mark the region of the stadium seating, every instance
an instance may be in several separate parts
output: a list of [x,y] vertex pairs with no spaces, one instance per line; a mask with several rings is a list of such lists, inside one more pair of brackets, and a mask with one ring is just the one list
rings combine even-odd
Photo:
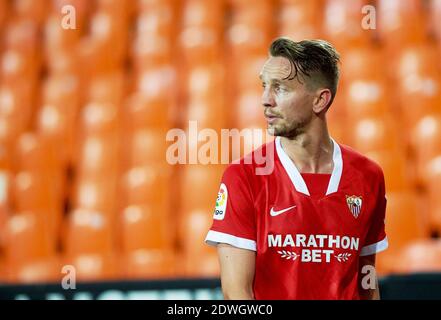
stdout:
[[441,185],[441,155],[434,158],[426,165],[424,173],[428,197],[429,213],[429,221],[430,225],[434,231],[441,233],[441,200],[439,196],[439,192]]
[[426,25],[424,22],[428,14],[423,10],[423,1],[413,0],[377,0],[378,14],[378,20],[377,24],[383,26],[378,29],[381,40],[384,42],[385,46],[391,50],[399,48],[403,44],[420,42],[425,40]]
[[439,272],[441,265],[441,242],[439,240],[424,239],[426,240],[420,240],[408,245],[400,254],[396,260],[396,263],[393,271],[399,273],[433,272]]
[[55,245],[54,238],[50,236],[49,228],[47,219],[36,212],[27,211],[15,214],[8,219],[5,230],[6,246],[6,258],[8,262],[17,264],[40,258],[46,258],[52,256],[55,252]]
[[419,198],[413,194],[407,191],[400,191],[396,192],[389,192],[387,196],[386,227],[386,232],[388,236],[389,248],[378,256],[377,261],[378,271],[382,274],[386,274],[397,270],[397,262],[403,249],[408,245],[421,240],[428,236],[429,233],[427,211],[421,203]]
[[440,1],[435,0],[431,0],[430,3],[431,30],[435,35],[437,37],[438,41],[441,39],[441,5]]
[[371,151],[366,153],[366,156],[374,161],[379,164],[383,171],[385,177],[386,189],[387,192],[392,191],[402,191],[408,189],[412,184],[415,179],[415,175],[413,169],[405,160],[405,156],[403,152],[395,152],[388,150],[384,151]]
[[287,0],[282,0],[279,5],[277,23],[279,27],[276,32],[280,35],[286,35],[295,39],[307,39],[318,38],[320,30],[320,24],[321,12],[320,8],[321,4],[320,1],[315,0],[309,1]]
[[419,180],[424,180],[425,165],[435,157],[441,153],[441,139],[439,139],[441,127],[441,116],[438,114],[426,114],[420,121],[416,122],[411,134],[412,139],[411,142],[411,146],[415,156],[415,160],[417,168],[417,172]]
[[369,1],[363,0],[350,1],[350,2],[343,0],[326,0],[326,5],[323,11],[323,31],[325,36],[335,45],[337,49],[343,49],[349,46],[360,46],[368,43],[372,34],[363,29],[362,23],[360,20],[360,12],[366,13],[361,9],[365,6],[369,4]]
[[380,118],[370,117],[365,118],[361,117],[351,122],[351,131],[353,132],[351,144],[355,149],[363,153],[374,151],[394,151],[398,152],[404,150],[404,145],[402,144],[396,124],[392,117],[386,115]]
[[[295,39],[320,38],[333,42],[341,54],[341,80],[337,96],[327,115],[332,138],[367,155],[382,167],[385,177],[388,202],[386,225],[390,248],[377,259],[381,274],[400,272],[440,271],[441,203],[440,199],[441,127],[441,2],[437,0],[261,0],[252,2],[245,0],[0,0],[0,282],[25,283],[60,281],[62,265],[74,265],[79,281],[217,276],[219,272],[216,250],[203,244],[203,240],[212,220],[212,213],[224,165],[201,163],[205,138],[224,129],[265,128],[261,102],[262,87],[258,75],[268,55],[268,44],[277,36],[288,36]],[[170,145],[175,142],[166,140],[167,133],[183,139],[181,159],[198,163],[170,166]],[[377,15],[376,29],[364,30],[360,20],[367,14],[365,5],[375,6]],[[227,150],[221,148],[222,141],[218,138],[212,160],[234,159],[232,139]],[[60,21],[66,14],[66,8],[75,9],[75,29],[64,29]],[[244,136],[240,148],[241,156],[253,148],[252,137]],[[200,140],[188,135],[196,123]]]

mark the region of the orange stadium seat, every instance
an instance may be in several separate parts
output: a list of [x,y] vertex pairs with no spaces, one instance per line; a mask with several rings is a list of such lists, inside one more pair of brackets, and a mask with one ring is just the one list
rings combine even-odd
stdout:
[[370,2],[366,0],[347,1],[343,0],[325,0],[323,27],[324,34],[328,40],[335,45],[337,49],[351,46],[364,45],[370,41],[371,33],[364,30],[361,23],[362,14],[362,8]]
[[225,87],[223,84],[224,76],[219,65],[215,65],[215,66],[196,68],[189,70],[188,77],[188,85],[187,90],[188,94],[187,101],[187,111],[185,119],[179,119],[185,122],[190,121],[197,121],[199,129],[200,130],[204,128],[220,129],[225,127],[227,119],[227,115],[228,109],[224,108],[225,94]]
[[135,76],[135,89],[142,94],[149,98],[158,98],[162,96],[164,92],[168,92],[171,98],[173,94],[176,94],[176,89],[174,89],[176,80],[176,75],[172,65],[170,64],[162,64],[160,65],[151,65],[150,68],[138,70]]
[[350,47],[341,52],[341,58],[342,64],[341,80],[346,82],[347,81],[359,79],[366,80],[374,80],[384,79],[386,76],[383,70],[379,69],[378,67],[385,58],[384,48],[378,45],[369,44],[364,46]]
[[42,216],[47,220],[47,224],[51,226],[51,230],[54,234],[56,232],[60,222],[63,206],[60,189],[62,189],[63,182],[61,177],[49,176],[44,174],[25,171],[20,171],[14,178],[12,182],[11,191],[12,202],[16,210],[23,211],[31,210],[40,212]]
[[38,47],[39,35],[38,24],[32,21],[14,16],[9,17],[7,26],[4,31],[3,38],[4,43],[5,47],[9,49],[14,50],[25,53],[29,53],[33,52],[35,54],[34,58],[38,57]]
[[267,59],[267,55],[258,55],[244,61],[233,62],[233,65],[236,67],[238,71],[234,73],[234,78],[231,80],[236,83],[238,92],[235,94],[239,94],[245,91],[253,90],[257,92],[259,89],[261,94],[263,93],[261,80],[259,79],[259,75],[261,71],[263,66]]
[[425,181],[425,185],[428,195],[428,203],[430,224],[437,232],[441,234],[441,198],[439,195],[439,190],[441,190],[441,153],[428,163],[424,172]]
[[63,266],[73,266],[75,269],[75,277],[78,282],[83,282],[106,281],[113,280],[121,278],[121,262],[116,255],[109,253],[110,254],[102,253],[85,254],[79,253],[81,254],[70,256],[72,255],[65,255],[62,259]]
[[70,51],[54,50],[46,53],[46,65],[47,69],[51,76],[56,76],[60,75],[64,76],[69,75],[75,75],[80,76],[84,79],[88,79],[84,76],[86,75],[86,70],[80,68],[81,64],[81,60],[78,54],[76,54],[76,51]]
[[123,114],[124,120],[124,132],[131,130],[145,129],[150,128],[157,128],[157,129],[170,127],[172,120],[174,108],[170,101],[170,97],[163,96],[154,97],[150,98],[138,92],[127,97],[124,107],[125,111]]
[[135,205],[154,204],[162,206],[162,208],[166,208],[169,197],[168,191],[172,183],[171,176],[171,169],[165,166],[145,165],[130,168],[124,173],[122,179],[121,196],[120,203],[127,205]]
[[44,27],[45,36],[44,43],[44,48],[46,53],[49,57],[53,57],[53,53],[57,51],[68,52],[76,49],[80,39],[81,33],[81,28],[75,23],[75,29],[71,29],[67,30],[63,28],[60,28],[60,23],[59,12],[55,12],[57,13],[52,14],[46,19]]
[[39,61],[35,59],[36,53],[12,48],[6,48],[1,58],[0,72],[1,72],[3,80],[13,83],[17,82],[23,79],[28,79],[28,81],[34,81],[38,73],[39,67]]
[[[227,121],[227,108],[226,110],[223,103],[223,99],[202,98],[194,97],[196,98],[190,97],[188,102],[187,109],[186,117],[188,122],[185,122],[184,127],[186,130],[191,126],[197,125],[199,131],[206,129],[216,130],[218,132],[222,129],[226,127]],[[191,120],[194,124],[189,124]]]
[[107,176],[103,176],[100,178],[89,178],[85,177],[76,181],[72,188],[71,203],[74,208],[91,210],[92,211],[97,211],[106,216],[111,217],[115,217],[117,206],[117,201],[116,197],[118,189],[117,188],[117,181],[116,177]]
[[[0,143],[0,181],[2,181],[0,184],[3,183],[3,178],[5,178],[9,179],[9,177],[12,173],[13,163],[13,154],[9,153],[5,145]],[[7,186],[9,182],[8,182],[3,186]]]
[[[401,142],[403,138],[399,136],[398,126],[392,117],[386,114],[380,118],[371,117],[367,118],[360,118],[357,120],[353,117],[349,126],[352,133],[351,144],[355,149],[362,153],[374,151],[398,151],[403,150],[404,146]],[[351,110],[351,107],[347,108]]]
[[400,79],[410,75],[416,74],[421,76],[434,75],[440,70],[440,65],[435,47],[433,43],[427,42],[428,43],[413,44],[405,46],[399,50],[397,50],[397,58],[390,66],[396,78]]
[[179,235],[180,233],[179,243],[182,248],[185,261],[185,268],[188,275],[201,275],[202,273],[205,275],[216,275],[218,271],[217,256],[215,255],[216,249],[205,244],[204,241],[206,235],[212,223],[212,210],[215,208],[213,204],[213,209],[203,208],[184,213],[181,217]]
[[5,271],[7,274],[7,281],[14,283],[32,284],[39,283],[60,282],[62,277],[62,267],[60,259],[58,256],[55,255],[47,258],[32,260],[28,262],[22,264],[16,265],[9,265]]
[[114,104],[119,105],[123,98],[126,93],[125,77],[122,70],[119,70],[93,77],[90,81],[88,85],[87,91],[86,100],[92,103],[109,104]]
[[17,131],[18,124],[17,126],[12,119],[8,119],[5,117],[0,117],[0,142],[2,146],[6,149],[8,154],[12,154],[13,152],[15,139],[18,134]]
[[8,193],[5,187],[3,187],[1,191],[2,195],[1,195],[3,199],[0,203],[0,248],[3,249],[5,245],[5,231],[6,225],[10,215],[8,204],[6,199],[8,195],[6,194]]
[[5,0],[0,0],[0,27],[2,31],[4,26],[9,10],[9,1]]
[[94,254],[109,253],[113,251],[115,244],[114,229],[113,220],[109,217],[99,212],[85,209],[78,209],[71,212],[65,222],[66,223],[64,236],[64,251],[69,255],[75,256],[81,254]]
[[441,105],[441,78],[440,74],[441,68],[436,50],[433,45],[420,45],[418,46],[409,46],[402,50],[393,65],[395,77],[398,81],[397,90],[402,112],[407,125],[413,125],[426,114],[439,111],[438,105]]
[[315,0],[309,1],[287,0],[280,1],[279,13],[277,21],[279,27],[278,30],[279,35],[284,36],[288,36],[295,40],[306,39],[313,39],[318,37],[320,29],[321,15],[321,1]]
[[188,255],[186,261],[185,260],[186,266],[186,276],[193,277],[220,277],[220,270],[219,259],[215,248],[212,248],[212,252],[194,255]]
[[[131,53],[135,70],[140,71],[148,70],[163,65],[171,63],[172,61],[173,44],[169,37],[154,34],[152,35],[145,33],[138,35],[132,44]],[[150,45],[153,42],[157,44],[154,46]]]
[[129,205],[122,211],[121,218],[122,248],[122,252],[130,252],[142,249],[165,249],[170,248],[171,244],[169,216],[160,206],[148,205]]
[[388,87],[385,83],[385,79],[355,79],[345,83],[345,89],[343,92],[346,111],[348,118],[351,122],[359,120],[360,118],[372,116],[376,117],[380,117],[391,111],[391,106],[388,97]]
[[60,168],[60,161],[57,154],[58,151],[54,149],[54,147],[50,145],[48,140],[41,136],[30,132],[27,132],[20,135],[17,142],[16,151],[16,159],[17,161],[16,166],[22,170],[41,172],[51,172],[56,173]]
[[72,5],[75,9],[76,13],[77,27],[81,29],[83,28],[87,18],[89,18],[89,14],[95,7],[90,5],[90,1],[86,0],[51,0],[51,9],[52,13],[59,13],[64,6],[68,5]]
[[125,253],[121,258],[123,273],[128,279],[150,279],[159,278],[176,277],[179,273],[179,271],[182,267],[182,263],[176,258],[176,254],[172,250],[162,249],[161,250],[155,249],[140,249]]
[[39,111],[37,117],[37,132],[43,139],[47,140],[53,149],[57,146],[63,145],[63,148],[59,148],[57,151],[57,160],[60,168],[64,167],[68,162],[74,158],[72,154],[74,146],[74,124],[73,119],[68,117],[63,111],[62,108],[52,105],[44,105]]
[[65,116],[76,118],[75,117],[80,106],[81,92],[80,78],[76,73],[71,71],[62,72],[62,73],[53,72],[42,82],[42,105],[53,105],[59,108]]
[[47,12],[46,7],[47,9],[47,0],[16,0],[12,2],[12,9],[16,15],[18,17],[24,20],[30,20],[38,24],[42,23],[45,18]]
[[162,129],[148,128],[143,128],[131,132],[125,133],[126,138],[123,140],[127,141],[123,147],[125,156],[130,166],[155,165],[165,165],[166,163],[167,144],[166,139],[166,131]]
[[385,177],[386,189],[388,191],[400,191],[407,190],[410,186],[414,179],[413,171],[410,169],[412,168],[408,162],[406,162],[406,158],[404,152],[396,152],[386,150],[382,151],[373,151],[365,153],[366,156],[374,161],[379,164],[383,171]]
[[63,166],[73,159],[74,143],[74,139],[77,126],[76,120],[77,120],[80,103],[79,98],[79,86],[78,79],[74,75],[61,75],[51,76],[43,85],[43,101],[41,106],[36,113],[36,129],[38,136],[41,136],[43,140],[49,140],[51,147],[56,146],[63,145],[63,148],[58,148],[57,152],[62,166]]
[[[139,1],[139,11],[136,20],[136,35],[132,45],[132,57],[136,70],[144,70],[148,68],[152,65],[158,65],[171,62],[172,56],[173,41],[178,30],[177,25],[173,22],[177,15],[176,4],[172,1]],[[150,43],[155,43],[154,47]]]
[[412,131],[410,132],[411,136],[411,144],[415,157],[418,176],[419,179],[425,179],[424,173],[425,167],[429,161],[441,153],[441,141],[440,137],[441,133],[441,114],[431,114],[424,117],[416,123]]
[[386,223],[386,233],[390,234],[389,239],[391,251],[396,250],[416,239],[426,238],[428,230],[424,212],[420,209],[428,210],[419,202],[420,200],[416,194],[410,191],[394,192],[393,191],[386,194],[387,200]]
[[100,10],[115,16],[121,16],[119,15],[126,17],[129,13],[131,4],[128,4],[131,2],[122,2],[118,0],[97,0],[96,3],[97,10]]
[[428,272],[439,272],[441,269],[441,241],[439,240],[427,239],[414,242],[403,249],[397,260],[395,261],[394,270],[396,272],[405,273]]
[[434,33],[438,40],[438,42],[441,42],[441,2],[438,0],[431,0],[430,3],[430,7],[429,11],[430,13],[431,31]]
[[31,83],[25,83],[23,80],[21,83],[0,85],[0,118],[6,119],[5,128],[3,134],[5,141],[16,138],[18,134],[27,129],[30,125],[31,117],[33,109],[33,99],[35,98],[33,89]]
[[231,24],[226,34],[227,41],[232,50],[233,58],[238,61],[242,61],[247,60],[251,57],[258,55],[263,55],[267,53],[267,45],[275,33],[273,21],[275,16],[273,2],[271,1],[261,1],[255,2],[251,7],[247,2],[239,1],[232,1],[232,17]]
[[121,65],[127,53],[127,34],[128,30],[126,18],[122,12],[116,16],[106,12],[98,11],[91,17],[90,24],[90,28],[91,32],[87,38],[82,39],[79,45],[79,50],[80,60],[83,65],[89,65],[86,75],[102,74],[113,70]]
[[418,198],[410,192],[387,192],[386,231],[388,236],[389,248],[378,256],[378,267],[381,272],[389,272],[394,270],[401,249],[407,245],[417,240],[425,238],[428,234],[426,220],[420,209],[418,202]]
[[378,26],[382,26],[378,28],[378,29],[381,40],[390,48],[394,49],[408,43],[414,43],[419,42],[425,39],[425,24],[426,18],[422,7],[423,3],[418,0],[377,0],[377,10]]
[[14,265],[19,265],[28,262],[51,257],[55,254],[55,242],[49,231],[50,227],[46,218],[36,213],[28,211],[15,214],[8,219],[5,230],[5,255],[7,263]]
[[197,0],[186,0],[183,6],[183,22],[184,26],[192,26],[212,28],[218,31],[221,31],[223,25],[223,21],[224,1],[220,0],[216,0],[209,2]]
[[186,88],[189,96],[196,99],[199,98],[207,98],[218,99],[222,97],[222,93],[224,89],[224,71],[221,64],[214,64],[210,65],[205,65],[192,68],[188,69],[188,87]]
[[252,90],[248,91],[243,91],[240,96],[236,99],[238,105],[234,112],[233,118],[232,122],[239,128],[266,128],[266,121],[264,117],[264,110],[261,104],[262,98],[262,90]]
[[179,35],[179,43],[183,51],[186,63],[190,65],[208,64],[213,62],[220,57],[220,49],[219,45],[221,40],[221,34],[223,27],[223,1],[216,0],[207,2],[208,1],[188,0],[182,5],[182,28]]
[[420,119],[429,114],[441,111],[439,106],[441,105],[441,78],[439,75],[433,76],[422,77],[415,75],[407,78],[402,84],[400,88],[401,106],[404,120],[406,125],[411,127],[419,121]]
[[108,135],[91,135],[87,136],[81,141],[78,153],[78,159],[76,163],[77,175],[81,178],[101,178],[105,176],[112,177],[118,173],[119,167],[119,150],[120,142],[113,132]]
[[86,136],[91,135],[112,136],[113,133],[118,132],[119,127],[120,123],[119,115],[120,113],[117,105],[112,103],[90,102],[84,105],[80,115],[80,121],[82,129],[82,134]]
[[182,170],[181,185],[181,211],[182,215],[189,214],[195,210],[206,211],[211,219],[210,213],[214,210],[215,201],[219,188],[224,168],[219,165],[203,166],[205,165],[188,165]]

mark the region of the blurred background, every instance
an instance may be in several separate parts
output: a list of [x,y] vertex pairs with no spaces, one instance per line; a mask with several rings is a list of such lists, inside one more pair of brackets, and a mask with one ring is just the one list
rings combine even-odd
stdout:
[[[260,103],[261,85],[258,76],[271,42],[277,36],[288,36],[297,41],[308,38],[322,38],[332,43],[341,54],[341,80],[336,99],[328,114],[331,134],[337,141],[351,146],[378,162],[385,172],[388,203],[386,224],[390,247],[378,256],[378,270],[381,276],[441,271],[441,132],[441,0],[72,0],[0,0],[0,284],[9,285],[61,283],[63,265],[74,265],[78,282],[217,278],[219,273],[216,251],[202,243],[212,220],[212,213],[224,165],[169,165],[166,160],[166,133],[173,128],[187,129],[189,121],[197,121],[198,129],[211,128],[219,132],[223,128],[266,128]],[[188,142],[188,154],[199,146]],[[69,26],[75,25],[75,29],[63,29],[63,22]],[[367,20],[368,29],[362,27],[363,19]]]

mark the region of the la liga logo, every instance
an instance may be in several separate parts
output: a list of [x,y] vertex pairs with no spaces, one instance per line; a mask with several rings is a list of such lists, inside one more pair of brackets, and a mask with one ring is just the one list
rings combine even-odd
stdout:
[[225,216],[226,207],[227,203],[228,193],[226,185],[222,183],[220,187],[220,189],[217,196],[215,209],[214,212],[214,216],[213,218],[217,220],[223,220]]
[[226,199],[226,194],[224,190],[220,190],[217,197],[216,203],[216,207],[219,207],[224,204],[224,203]]

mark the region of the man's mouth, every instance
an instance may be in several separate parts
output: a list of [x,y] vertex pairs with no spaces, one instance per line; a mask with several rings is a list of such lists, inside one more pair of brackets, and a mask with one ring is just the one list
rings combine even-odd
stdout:
[[275,115],[269,114],[265,114],[265,118],[266,118],[268,124],[272,124],[280,118],[280,117]]

